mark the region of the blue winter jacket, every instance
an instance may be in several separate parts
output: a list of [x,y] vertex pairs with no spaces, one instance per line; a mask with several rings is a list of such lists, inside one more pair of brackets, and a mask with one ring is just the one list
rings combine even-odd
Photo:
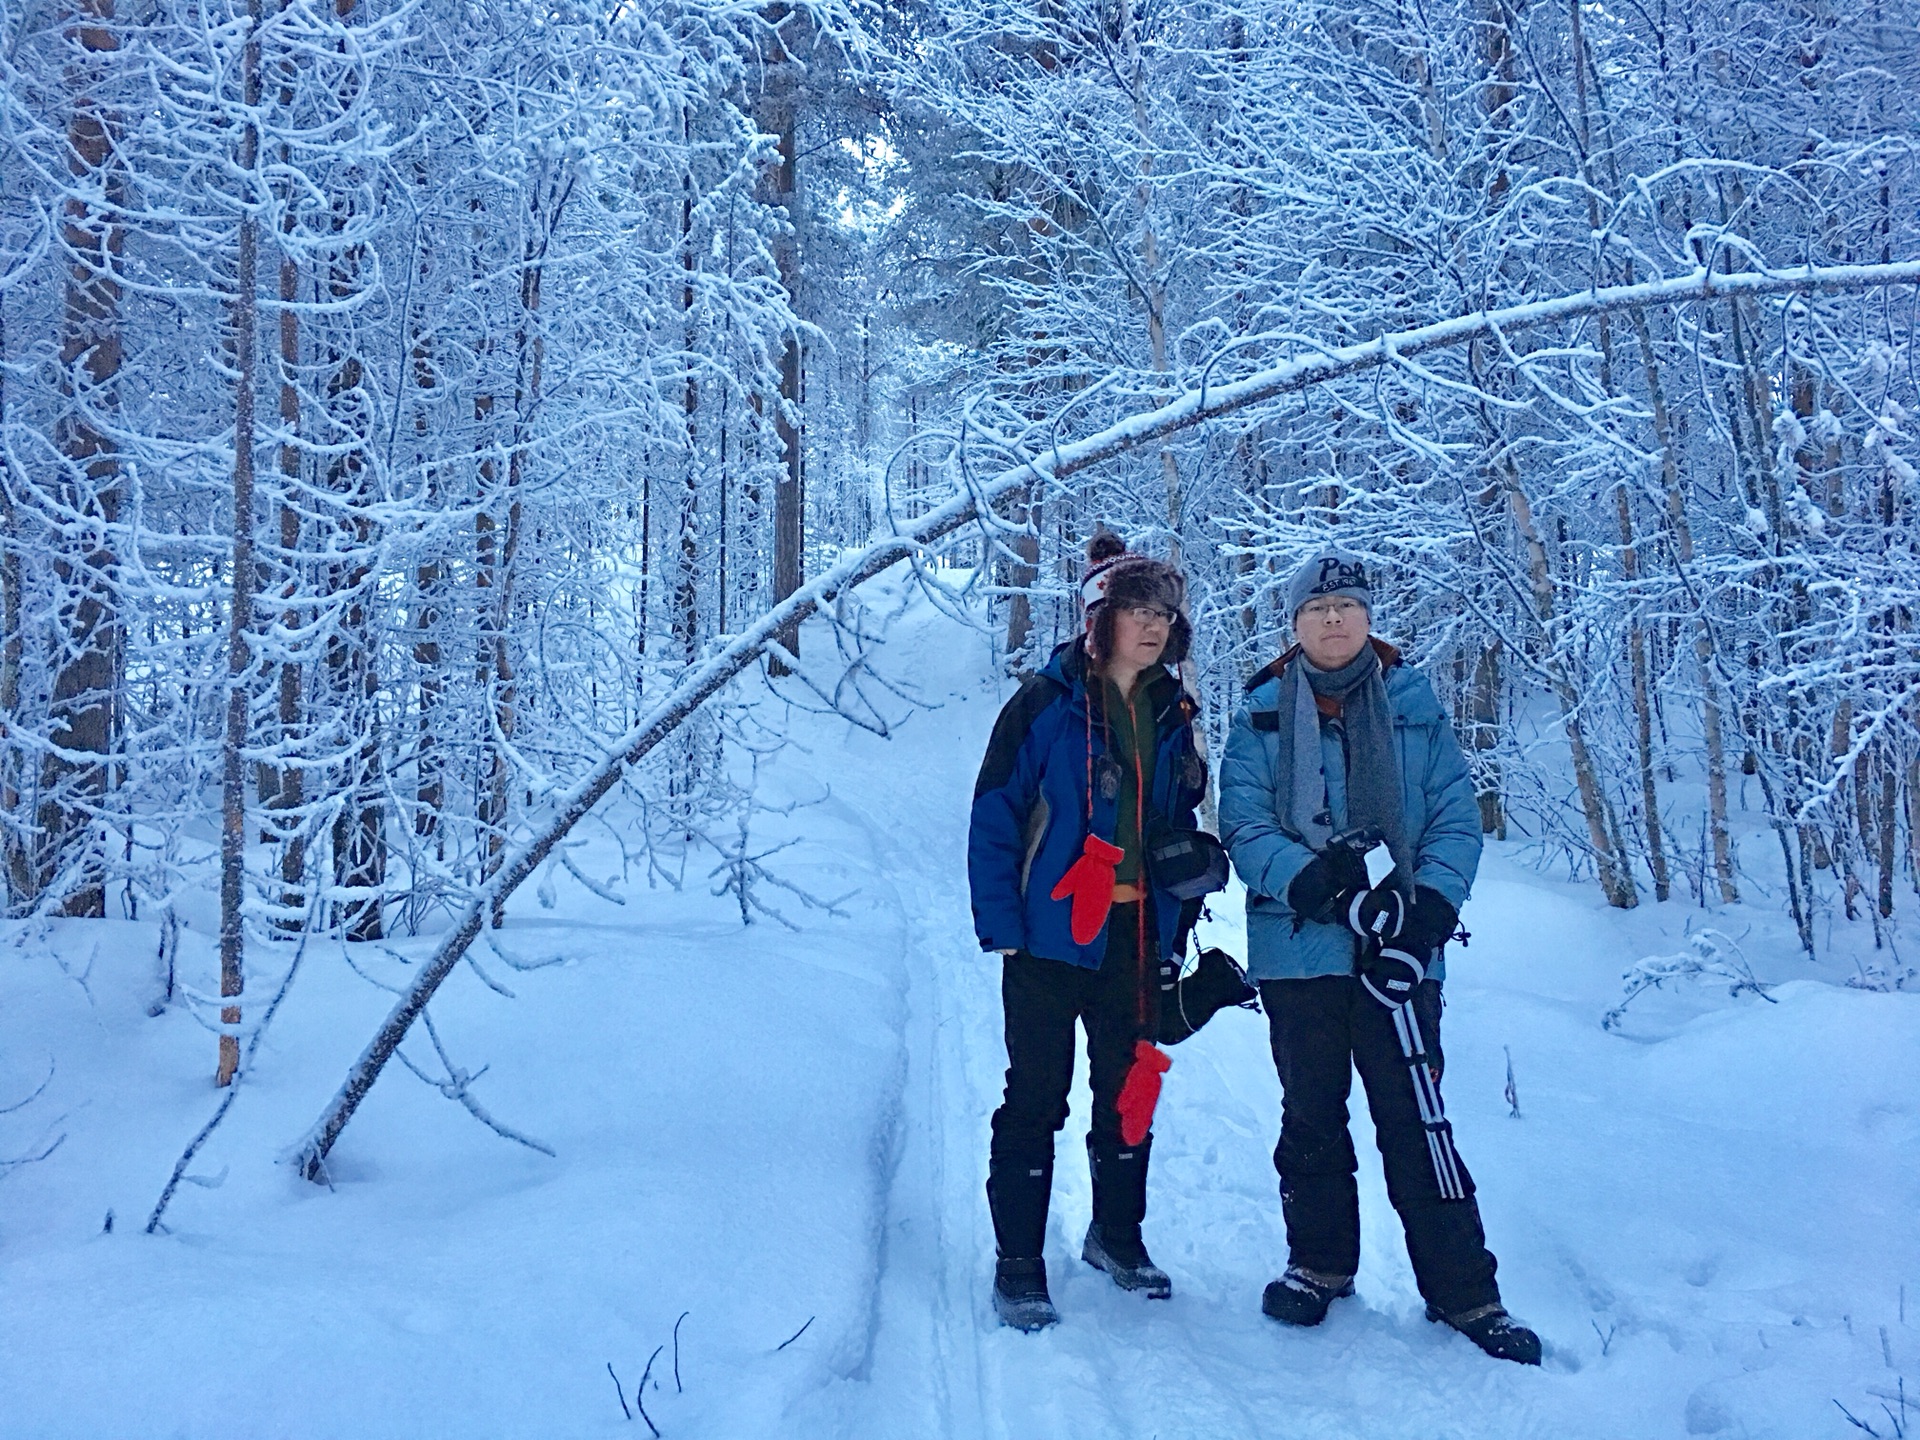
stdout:
[[[1097,776],[1107,748],[1099,709],[1090,709],[1084,650],[1077,638],[1057,648],[1046,667],[1024,684],[999,714],[976,785],[969,832],[968,871],[976,931],[982,950],[1014,949],[1092,969],[1101,967],[1107,936],[1105,927],[1085,946],[1074,943],[1069,930],[1071,899],[1052,900],[1052,889],[1081,854],[1088,829],[1088,774]],[[1147,684],[1146,697],[1153,702],[1157,740],[1149,806],[1176,828],[1195,828],[1195,808],[1206,793],[1206,768],[1194,745],[1192,722],[1197,708],[1172,675],[1163,671]],[[1180,925],[1181,901],[1155,887],[1152,893],[1161,954],[1171,953]],[[1111,843],[1118,816],[1118,797],[1103,797],[1096,782],[1091,808],[1091,831]]]
[[[1292,724],[1291,717],[1279,714],[1279,673],[1292,651],[1252,681],[1248,704],[1234,716],[1221,768],[1220,813],[1222,837],[1236,870],[1247,887],[1248,973],[1253,979],[1287,979],[1351,973],[1356,939],[1344,925],[1308,922],[1298,925],[1286,898],[1290,884],[1314,853],[1281,829],[1284,800],[1276,791],[1275,766],[1279,726]],[[1468,896],[1482,849],[1480,818],[1469,772],[1451,725],[1426,678],[1382,642],[1375,642],[1386,665],[1385,682],[1401,770],[1406,830],[1416,850],[1414,884],[1434,888],[1458,908]],[[1335,830],[1345,827],[1346,775],[1343,744],[1334,728],[1322,725],[1322,763]],[[1430,973],[1442,979],[1445,967],[1437,961]]]

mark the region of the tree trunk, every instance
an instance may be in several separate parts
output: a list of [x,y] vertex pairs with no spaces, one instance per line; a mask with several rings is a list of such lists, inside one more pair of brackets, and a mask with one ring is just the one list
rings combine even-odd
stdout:
[[1906,790],[1906,813],[1908,848],[1908,867],[1911,881],[1918,895],[1920,892],[1920,754],[1908,761],[1905,772]]
[[[794,28],[805,24],[805,14],[782,2],[765,11],[772,40],[766,63],[766,80],[757,122],[763,130],[778,136],[778,161],[762,176],[761,201],[784,211],[785,224],[771,242],[780,280],[794,314],[801,313],[801,264],[797,233],[805,213],[797,182],[797,115],[799,103],[799,63],[791,52]],[[775,417],[775,431],[784,452],[785,468],[775,487],[773,526],[773,598],[778,605],[804,584],[804,480],[803,377],[801,337],[791,328],[785,336],[780,367],[780,404]],[[794,656],[800,655],[798,624],[776,642]],[[777,675],[786,669],[776,657],[771,668]]]
[[643,463],[641,469],[640,508],[641,533],[639,547],[639,575],[634,598],[634,617],[636,641],[635,698],[636,704],[644,700],[646,689],[646,673],[650,616],[650,591],[652,575],[651,554],[651,489],[652,467]]
[[[699,596],[701,474],[698,418],[700,391],[691,365],[681,394],[686,452],[682,476],[676,562],[672,600],[672,632],[679,664],[690,667],[698,658],[701,636]],[[694,178],[691,168],[692,137],[691,108],[682,111],[683,138],[688,148],[688,167],[683,174],[681,215],[682,317],[684,350],[690,356],[698,353],[699,338],[695,331],[696,274],[698,265],[694,227]],[[669,774],[670,793],[687,795],[697,782],[699,758],[696,748],[688,744]]]
[[[567,200],[571,181],[556,194],[548,193],[544,175],[534,180],[519,268],[514,432],[507,456],[505,526],[502,536],[484,507],[482,584],[489,590],[485,666],[491,673],[491,729],[483,750],[487,754],[484,803],[486,834],[483,878],[496,872],[505,850],[510,809],[511,764],[504,748],[518,729],[517,677],[510,645],[523,514],[522,493],[531,430],[537,419],[543,376],[544,344],[539,318],[546,252]],[[489,917],[493,929],[504,924],[504,896]],[[492,479],[492,460],[483,465],[483,478]]]
[[[1670,899],[1671,881],[1665,853],[1652,739],[1651,689],[1645,632],[1636,600],[1629,624],[1629,649],[1637,758],[1639,765],[1643,819],[1648,848],[1648,860],[1658,902]],[[1616,486],[1616,504],[1622,540],[1623,575],[1629,587],[1635,586],[1639,578],[1639,559],[1634,533],[1631,498],[1626,484]]]
[[[65,755],[50,755],[42,764],[37,821],[42,832],[27,888],[37,898],[66,874],[58,913],[80,917],[105,916],[105,856],[95,837],[98,812],[107,795],[110,771],[105,759],[115,745],[115,702],[122,638],[111,577],[115,561],[108,529],[119,519],[121,467],[108,427],[118,404],[116,385],[122,362],[117,266],[124,247],[124,229],[78,196],[64,202],[60,234],[70,264],[64,297],[64,332],[60,355],[65,411],[57,428],[64,463],[60,488],[65,508],[89,518],[89,534],[62,539],[53,566],[56,581],[72,599],[62,605],[51,698],[52,742]],[[119,121],[89,92],[106,78],[106,62],[94,58],[118,51],[113,0],[80,0],[66,36],[76,55],[66,75],[73,102],[68,131],[68,165],[80,191],[95,187],[117,193],[112,140]],[[74,753],[101,757],[98,761],[71,759]]]
[[[20,723],[21,673],[24,658],[23,575],[19,545],[21,536],[12,475],[0,475],[0,727],[12,728]],[[8,908],[32,900],[32,853],[21,843],[15,823],[0,826],[0,865],[4,872]],[[23,804],[21,754],[10,746],[0,752],[0,816],[15,817]],[[5,369],[0,366],[0,434],[5,432],[8,417]],[[4,297],[0,294],[0,354],[8,354]],[[11,463],[0,456],[0,466]]]
[[[379,940],[385,934],[383,908],[387,854],[385,831],[385,755],[381,730],[373,565],[370,558],[375,541],[371,438],[374,413],[366,393],[366,369],[349,303],[360,293],[365,254],[356,245],[337,255],[329,267],[329,297],[343,317],[341,339],[331,347],[327,408],[335,454],[329,462],[326,488],[340,508],[346,547],[355,558],[339,572],[334,593],[346,596],[345,613],[329,647],[327,666],[333,701],[359,743],[347,761],[343,787],[348,799],[335,818],[332,839],[334,885],[346,894],[331,920],[353,941]],[[361,0],[333,0],[336,19],[349,22]],[[338,202],[332,220],[336,235],[345,230],[351,216]],[[347,81],[340,97],[343,104],[351,97]]]
[[1897,847],[1899,771],[1888,742],[1884,740],[1875,747],[1876,770],[1879,782],[1876,839],[1876,857],[1879,881],[1877,898],[1880,916],[1890,919],[1893,913],[1894,879],[1897,866]]
[[1030,664],[1031,657],[1028,653],[1033,631],[1032,605],[1029,590],[1038,578],[1039,545],[1035,509],[1037,504],[1030,489],[1017,499],[1009,515],[1010,523],[1024,528],[1012,540],[1009,547],[1018,558],[1017,562],[1002,560],[998,563],[1005,567],[1007,586],[1016,592],[1010,597],[1006,643],[1007,661],[1014,675],[1022,676],[1039,667]]
[[[223,788],[219,943],[222,997],[238,998],[244,989],[245,754],[249,737],[249,700],[255,579],[253,537],[254,472],[253,465],[257,307],[257,219],[249,207],[240,217],[234,294],[230,308],[236,378],[232,526],[232,565],[228,644],[229,669],[223,754]],[[243,50],[243,94],[249,110],[260,105],[260,0],[249,0],[249,34]],[[220,1034],[216,1085],[231,1085],[239,1064],[238,1034]],[[260,139],[257,127],[249,122],[242,130],[237,161],[242,176],[252,175],[258,164]],[[242,1012],[237,1003],[221,1010],[223,1026],[239,1026]]]
[[[347,544],[358,556],[338,574],[335,593],[348,596],[342,621],[328,648],[327,667],[332,700],[359,742],[346,762],[344,785],[349,800],[335,818],[332,840],[334,885],[350,894],[336,908],[332,923],[343,926],[350,941],[378,940],[383,934],[382,894],[385,872],[383,755],[377,709],[379,693],[371,599],[372,568],[365,557],[373,542],[367,457],[363,447],[370,421],[363,396],[364,366],[351,348],[337,356],[327,396],[335,430],[346,429],[357,443],[328,462],[328,488],[343,508]],[[358,283],[356,254],[335,269],[330,286],[336,301],[350,297]]]
[[[304,927],[295,916],[305,909],[304,882],[305,856],[304,821],[298,813],[304,801],[304,769],[290,757],[302,736],[302,668],[298,658],[290,656],[279,665],[277,704],[282,759],[262,789],[271,820],[265,839],[279,847],[280,909],[274,928],[282,933],[295,934]],[[303,465],[296,439],[301,421],[297,373],[300,355],[298,311],[299,267],[290,254],[283,253],[279,268],[279,358],[280,362],[279,417],[287,436],[278,453],[282,496],[279,509],[280,589],[285,608],[281,619],[287,634],[297,634],[305,617],[292,605],[300,586],[295,567],[301,539],[301,514],[292,497],[300,487]],[[280,102],[285,109],[293,104],[292,88],[283,86]],[[290,230],[294,221],[289,213],[284,225]]]
[[1498,746],[1500,733],[1501,667],[1501,641],[1496,637],[1481,651],[1474,664],[1471,688],[1471,745],[1479,759],[1476,780],[1476,798],[1480,812],[1482,833],[1504,840],[1507,830],[1499,762],[1491,757]]
[[[438,737],[445,680],[438,627],[445,598],[444,570],[436,555],[421,560],[415,573],[417,619],[413,658],[418,678],[414,832],[418,841],[431,842],[436,860],[445,859],[445,767]],[[414,383],[423,396],[438,387],[428,332],[422,329],[412,348]],[[415,412],[415,438],[418,456],[424,461],[428,451],[429,419],[424,401]],[[438,466],[428,469],[428,508],[437,512],[441,502]],[[423,281],[429,264],[424,253],[419,262]]]

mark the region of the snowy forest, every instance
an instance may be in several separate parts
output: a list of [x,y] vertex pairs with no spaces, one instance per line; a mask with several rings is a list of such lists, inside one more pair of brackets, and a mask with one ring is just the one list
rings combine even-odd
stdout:
[[[464,1206],[568,1156],[566,1093],[608,1123],[644,1079],[562,1070],[602,1006],[663,1044],[718,1085],[758,1046],[768,1085],[812,1063],[762,1038],[780,1004],[856,1049],[886,1029],[906,1059],[868,1061],[882,1119],[839,1136],[869,1204],[822,1253],[878,1272],[853,1299],[801,1298],[698,1388],[690,1369],[719,1281],[669,1283],[614,1359],[543,1336],[532,1366],[573,1365],[584,1401],[451,1399],[452,1378],[386,1413],[333,1394],[295,1434],[599,1434],[645,1395],[648,1428],[711,1435],[921,1433],[903,1370],[955,1365],[952,1335],[901,1339],[899,1195],[923,1072],[914,934],[952,948],[980,1049],[937,1102],[973,1126],[944,1164],[979,1168],[995,1088],[995,978],[968,931],[957,839],[909,861],[921,834],[958,835],[993,707],[1077,631],[1086,540],[1101,525],[1186,572],[1199,729],[1216,764],[1249,676],[1289,644],[1288,577],[1331,540],[1374,568],[1374,624],[1427,673],[1469,758],[1482,829],[1516,899],[1457,964],[1461,994],[1511,932],[1514,976],[1593,946],[1579,1044],[1618,1058],[1627,996],[1718,979],[1719,1015],[1813,1007],[1832,1112],[1768,1068],[1806,1042],[1791,1026],[1731,1041],[1770,1107],[1858,1132],[1872,1175],[1835,1160],[1823,1178],[1877,1219],[1776,1260],[1793,1336],[1847,1332],[1744,1392],[1700,1370],[1715,1277],[1781,1238],[1762,1222],[1710,1262],[1649,1245],[1694,1310],[1567,1300],[1557,1391],[1480,1430],[1466,1380],[1433,1430],[1417,1408],[1364,1411],[1365,1367],[1301,1406],[1298,1434],[1912,1434],[1920,1266],[1912,1232],[1920,873],[1920,3],[1523,0],[667,0],[643,6],[436,0],[0,0],[0,1013],[0,1288],[41,1295],[9,1268],[57,1252],[69,1221],[159,1247],[177,1226],[214,1250],[302,1206],[290,1285],[321,1286],[320,1242],[401,1248],[394,1210]],[[205,1434],[286,1423],[237,1399],[264,1361],[229,1334],[218,1392],[78,1401],[90,1348],[164,1320],[203,1257],[113,1262],[89,1250],[57,1324],[29,1303],[0,1334],[47,1333],[0,1364],[0,1435]],[[1032,1402],[1059,1377],[1023,1352],[996,1380],[942,1379],[945,1434],[1254,1434],[1258,1416]],[[1522,1189],[1488,1135],[1527,1098],[1520,1027],[1486,1032],[1489,1119],[1462,1124],[1488,1188]],[[578,1012],[524,1019],[585,949],[678,968],[670,989],[614,1004],[627,969],[582,982]],[[619,1182],[701,1203],[703,1142],[662,1139]],[[895,968],[840,1010],[782,973],[871,949]],[[818,849],[855,802],[895,856],[851,878]],[[1720,1183],[1776,1141],[1749,1129],[1670,1195],[1726,1214]],[[1257,1334],[1194,1344],[1209,1396],[1264,1365]],[[952,1188],[979,1212],[943,1284],[992,1266],[972,1168]],[[1119,1304],[1075,1363],[1130,1365]],[[549,1194],[496,1232],[592,1225]],[[688,1242],[717,1275],[778,1235]],[[1530,1061],[1534,1083],[1615,1084],[1547,1051]],[[109,1321],[122,1264],[140,1268],[144,1318]],[[1245,1121],[1247,1173],[1264,1167],[1277,1098]],[[1815,1158],[1778,1172],[1809,1227]],[[1658,1083],[1650,1114],[1715,1067],[1699,1057]],[[1807,1295],[1822,1266],[1888,1294]],[[686,1310],[671,1375],[639,1364]],[[1610,1383],[1633,1338],[1671,1352]],[[1616,1195],[1588,1224],[1633,1230],[1633,1201]],[[386,1125],[383,1159],[351,1158],[361,1130]],[[777,1370],[835,1325],[813,1371]],[[238,1288],[275,1266],[227,1254]],[[907,929],[873,929],[878,885]],[[356,1188],[351,1221],[310,1214]],[[1204,1153],[1205,1106],[1178,1119]]]

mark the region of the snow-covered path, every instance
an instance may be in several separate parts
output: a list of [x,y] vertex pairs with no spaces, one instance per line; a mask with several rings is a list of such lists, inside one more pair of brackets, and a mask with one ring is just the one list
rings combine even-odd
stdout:
[[[461,975],[433,1011],[463,1063],[493,1063],[478,1092],[497,1114],[555,1145],[554,1160],[504,1145],[402,1073],[385,1078],[337,1153],[337,1192],[316,1192],[276,1165],[385,1006],[334,954],[312,958],[253,1084],[199,1169],[230,1183],[182,1193],[169,1239],[139,1236],[136,1221],[211,1099],[203,1073],[211,1042],[185,1015],[144,1016],[152,927],[92,922],[18,933],[0,1026],[0,1104],[58,1055],[60,1074],[35,1117],[0,1117],[1,1157],[50,1120],[71,1137],[60,1153],[0,1184],[0,1436],[581,1436],[646,1433],[617,1407],[609,1359],[626,1393],[684,1311],[681,1381],[662,1352],[646,1404],[667,1437],[686,1437],[1420,1437],[1856,1436],[1834,1401],[1891,1435],[1903,1375],[1920,1389],[1920,996],[1844,990],[1836,961],[1809,972],[1762,909],[1709,919],[1738,933],[1778,1003],[1704,990],[1637,1000],[1622,1035],[1599,1029],[1626,962],[1673,949],[1696,912],[1672,904],[1622,916],[1494,851],[1465,918],[1476,935],[1449,980],[1447,1093],[1511,1306],[1547,1338],[1541,1371],[1497,1364],[1424,1319],[1361,1115],[1364,1253],[1357,1294],[1315,1332],[1285,1332],[1259,1315],[1259,1290],[1285,1261],[1272,1167],[1279,1097],[1259,1017],[1231,1011],[1175,1054],[1158,1123],[1147,1238],[1177,1287],[1166,1304],[1122,1294],[1076,1258],[1088,1214],[1083,1083],[1061,1148],[1048,1250],[1063,1325],[1034,1337],[997,1328],[988,1303],[992,1242],[983,1191],[989,1122],[1002,1078],[997,965],[972,940],[963,867],[971,776],[1006,685],[990,678],[985,642],[921,608],[902,620],[894,649],[930,702],[886,739],[806,716],[768,774],[764,799],[817,801],[765,829],[798,837],[781,870],[821,896],[855,892],[841,919],[787,905],[801,929],[749,928],[693,875],[682,893],[629,884],[625,908],[559,880],[552,909],[517,896],[506,943],[563,965],[509,978],[513,1003]],[[357,957],[362,969],[396,974],[424,940]],[[1217,905],[1214,938],[1239,951],[1235,900]],[[1502,1094],[1510,1051],[1525,1119],[1510,1118]],[[190,935],[189,979],[210,975],[211,951]],[[605,876],[613,861],[591,845],[576,860]]]

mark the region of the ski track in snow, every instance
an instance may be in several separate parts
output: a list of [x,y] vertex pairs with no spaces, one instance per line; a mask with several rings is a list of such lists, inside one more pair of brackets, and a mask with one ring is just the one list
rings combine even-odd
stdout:
[[[1168,1303],[1124,1294],[1078,1259],[1089,1208],[1084,1049],[1057,1165],[1047,1258],[1062,1325],[1030,1337],[998,1327],[990,1303],[993,1238],[983,1192],[990,1118],[1003,1082],[997,959],[978,952],[969,920],[964,839],[973,772],[1007,685],[988,681],[988,645],[920,606],[898,622],[894,646],[931,702],[883,740],[826,718],[793,716],[797,743],[768,767],[768,799],[828,797],[764,828],[798,838],[781,871],[822,896],[857,888],[844,921],[786,904],[801,931],[739,927],[729,901],[633,887],[623,910],[562,882],[556,912],[516,899],[506,943],[567,965],[509,979],[514,1005],[462,982],[434,1010],[461,1063],[495,1062],[479,1093],[502,1118],[556,1144],[556,1161],[505,1146],[403,1074],[384,1078],[337,1153],[338,1193],[313,1192],[266,1162],[308,1119],[383,1008],[382,997],[316,955],[201,1174],[233,1166],[234,1185],[182,1194],[166,1241],[128,1234],[207,1102],[204,1034],[183,1016],[141,1017],[151,927],[58,930],[71,973],[102,957],[87,994],[48,963],[0,1009],[0,1103],[61,1053],[45,1116],[75,1133],[67,1151],[0,1184],[0,1440],[108,1436],[631,1436],[600,1364],[611,1354],[627,1387],[684,1308],[687,1389],[649,1388],[648,1411],[669,1438],[904,1436],[981,1440],[1717,1436],[1799,1440],[1856,1435],[1832,1401],[1871,1421],[1920,1386],[1920,1102],[1920,995],[1871,995],[1806,981],[1783,919],[1743,910],[1748,952],[1779,1004],[1702,989],[1640,997],[1621,1035],[1598,1029],[1629,960],[1680,948],[1681,905],[1608,913],[1590,888],[1554,884],[1494,851],[1466,917],[1478,938],[1453,964],[1446,1024],[1447,1094],[1511,1307],[1547,1340],[1543,1370],[1499,1364],[1423,1317],[1355,1082],[1364,1252],[1357,1294],[1315,1331],[1284,1331],[1258,1313],[1260,1291],[1286,1258],[1271,1154],[1280,1105],[1261,1018],[1229,1011],[1174,1055],[1158,1119],[1146,1237],[1176,1286]],[[1242,954],[1237,896],[1216,904],[1213,939]],[[1505,1114],[1505,1046],[1513,1051],[1525,1120]],[[0,1155],[38,1125],[0,1116]],[[114,1236],[97,1235],[105,1203],[120,1207]]]

